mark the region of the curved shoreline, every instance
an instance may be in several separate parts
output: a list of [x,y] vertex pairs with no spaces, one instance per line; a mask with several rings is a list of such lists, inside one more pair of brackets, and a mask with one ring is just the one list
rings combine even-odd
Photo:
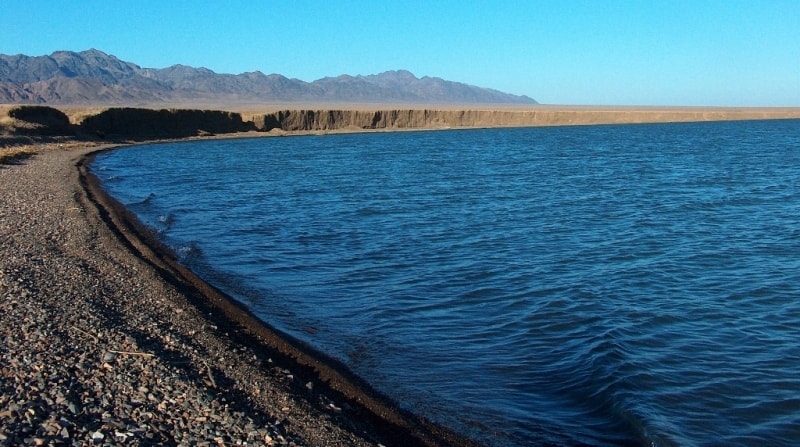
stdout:
[[77,164],[80,183],[86,193],[86,200],[96,207],[102,220],[112,233],[136,256],[148,263],[166,281],[187,297],[189,301],[226,333],[237,344],[249,347],[279,363],[291,364],[291,372],[303,385],[312,381],[316,384],[314,391],[325,393],[339,402],[345,402],[352,417],[369,425],[379,436],[401,445],[442,446],[458,446],[477,445],[472,441],[434,423],[400,408],[388,398],[372,388],[366,381],[355,375],[341,362],[276,329],[258,318],[237,301],[206,282],[179,262],[174,252],[159,241],[151,230],[142,223],[134,214],[105,192],[96,176],[88,168],[97,153],[115,148],[107,148],[86,154]]
[[126,209],[107,196],[86,166],[94,153],[112,146],[48,150],[0,167],[0,338],[0,444],[46,444],[50,443],[211,445],[224,444],[365,446],[386,445],[457,446],[478,444],[399,408],[333,360],[273,330],[179,264]]

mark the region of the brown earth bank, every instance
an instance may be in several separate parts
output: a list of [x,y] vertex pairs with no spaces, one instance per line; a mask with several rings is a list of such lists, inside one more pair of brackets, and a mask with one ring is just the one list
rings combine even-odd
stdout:
[[285,131],[322,131],[356,129],[370,130],[512,127],[610,124],[739,120],[800,118],[800,109],[716,109],[664,108],[611,109],[595,108],[562,108],[539,107],[532,109],[499,108],[493,109],[395,109],[373,110],[282,110],[264,114],[252,114],[252,120],[257,130],[266,131],[277,129]]
[[26,137],[48,137],[55,142],[59,136],[86,141],[139,141],[233,134],[247,132],[341,132],[385,130],[544,126],[736,120],[800,118],[800,108],[698,108],[656,107],[626,108],[536,106],[527,108],[509,106],[489,108],[411,108],[407,109],[362,105],[357,108],[318,109],[320,108],[227,111],[187,109],[111,108],[64,108],[60,110],[45,106],[0,106],[0,147],[26,144]]

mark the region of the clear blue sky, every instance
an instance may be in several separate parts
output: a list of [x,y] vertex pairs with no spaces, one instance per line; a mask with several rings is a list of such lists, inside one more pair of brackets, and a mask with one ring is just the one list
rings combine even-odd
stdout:
[[0,54],[44,55],[60,49],[78,51],[95,48],[144,67],[161,68],[176,64],[202,66],[224,74],[259,70],[309,81],[339,74],[373,74],[394,69],[408,69],[418,76],[435,76],[531,97],[547,104],[636,105],[789,106],[800,106],[800,0],[647,1],[465,1],[295,1],[71,0],[0,0]]

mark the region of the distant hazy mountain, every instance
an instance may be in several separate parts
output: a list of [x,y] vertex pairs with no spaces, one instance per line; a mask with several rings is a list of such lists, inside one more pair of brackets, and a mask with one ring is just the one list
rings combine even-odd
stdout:
[[122,61],[114,56],[93,49],[80,52],[58,51],[48,56],[0,55],[0,103],[94,104],[125,105],[169,103],[176,104],[224,104],[268,102],[311,102],[315,103],[336,102],[442,104],[537,104],[532,98],[430,77],[418,78],[408,71],[390,71],[375,75],[326,77],[313,82],[290,79],[278,74],[266,75],[258,71],[235,75],[216,73],[208,69],[177,65],[162,69],[143,68],[133,63]]

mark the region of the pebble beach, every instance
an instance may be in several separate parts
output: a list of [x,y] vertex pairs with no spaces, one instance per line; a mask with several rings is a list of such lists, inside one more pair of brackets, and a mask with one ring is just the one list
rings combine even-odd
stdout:
[[296,349],[229,303],[215,301],[200,289],[174,277],[172,270],[147,257],[147,247],[121,236],[126,232],[114,226],[108,212],[88,191],[78,165],[96,147],[49,150],[0,166],[0,445],[193,445],[200,446],[259,445],[352,446],[403,445],[463,445],[465,441],[397,409],[362,389],[364,385],[327,363]]

